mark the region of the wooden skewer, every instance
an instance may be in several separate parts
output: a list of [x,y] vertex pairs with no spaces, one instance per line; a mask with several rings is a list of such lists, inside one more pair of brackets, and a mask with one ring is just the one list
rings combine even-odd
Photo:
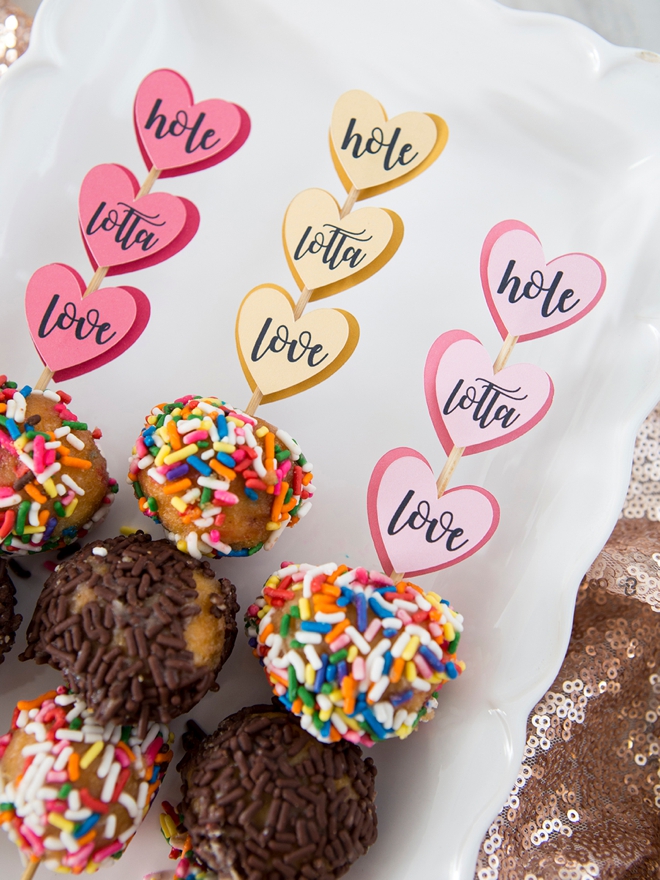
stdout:
[[[110,267],[98,267],[88,285],[83,295],[82,299],[99,289],[108,272]],[[148,194],[161,173],[159,168],[152,167],[137,194],[136,199],[140,198]],[[42,391],[46,390],[53,376],[53,372],[46,366],[42,372],[34,388]]]
[[255,413],[263,398],[263,395],[261,391],[258,387],[255,387],[254,391],[250,400],[247,406],[244,411],[248,416],[254,416]]
[[[83,299],[90,294],[94,292],[99,288],[107,273],[110,267],[98,267],[95,272],[83,295]],[[53,376],[53,373],[48,366],[45,366],[34,388],[41,391],[46,390]]]
[[141,186],[137,194],[136,199],[140,198],[148,194],[160,175],[160,170],[154,166],[151,169],[147,177]]
[[41,862],[41,858],[37,859],[31,858],[22,875],[21,876],[21,880],[32,880]]
[[440,498],[444,493],[448,485],[452,475],[464,451],[465,447],[460,447],[454,446],[450,453],[440,474],[437,481],[437,497]]
[[340,219],[342,219],[351,212],[358,198],[359,194],[359,191],[354,185],[349,192],[346,199],[344,204],[340,212]]
[[[442,496],[446,490],[452,475],[464,451],[465,447],[455,447],[451,451],[437,481],[437,485],[438,499]],[[494,373],[501,371],[505,366],[517,342],[519,337],[511,334],[508,334],[494,363],[493,369]]]
[[[304,286],[294,309],[294,321],[299,320],[310,301],[314,291]],[[343,205],[340,212],[340,219],[343,219],[346,215],[350,213],[356,202],[360,191],[354,185],[349,192]],[[263,395],[259,388],[255,388],[249,403],[244,411],[247,415],[254,416],[258,407],[263,399]],[[157,179],[159,171],[153,167],[138,196],[143,195],[143,190],[148,193],[148,189],[145,190],[150,177],[155,173],[153,180]]]
[[395,571],[391,572],[390,577],[393,581],[395,585],[399,583],[405,577],[405,573],[399,573]]
[[501,371],[505,366],[519,338],[519,337],[509,333],[506,338],[498,355],[494,363],[493,369],[494,373]]
[[[303,287],[294,311],[294,320],[299,320],[310,300],[314,290]],[[340,212],[340,219],[342,219],[350,213],[356,202],[359,194],[359,190],[353,186],[349,192]]]
[[42,391],[46,390],[53,376],[53,371],[51,371],[49,367],[45,366],[35,386],[34,385],[35,390],[39,390]]

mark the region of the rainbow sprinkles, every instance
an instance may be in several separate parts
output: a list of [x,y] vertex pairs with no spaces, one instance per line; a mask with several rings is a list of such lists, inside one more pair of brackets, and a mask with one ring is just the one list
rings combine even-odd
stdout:
[[93,712],[77,697],[60,687],[34,700],[18,702],[14,713],[11,731],[0,739],[0,824],[9,832],[9,836],[32,861],[42,859],[46,867],[59,873],[91,872],[111,864],[122,855],[147,812],[173,755],[170,747],[174,737],[163,724],[151,723],[143,740],[137,736],[137,728],[111,724],[102,726],[95,722]]
[[85,536],[90,528],[104,517],[118,489],[116,481],[108,477],[105,462],[94,442],[102,436],[98,429],[91,430],[68,409],[72,397],[62,391],[40,391],[27,385],[20,389],[4,375],[0,377],[0,554],[24,554],[59,548]]
[[286,563],[267,580],[261,595],[247,610],[246,629],[252,650],[261,661],[274,692],[289,710],[301,718],[302,727],[322,742],[334,742],[342,738],[366,746],[393,737],[406,738],[416,728],[420,720],[432,718],[439,689],[462,673],[466,665],[455,657],[463,626],[463,617],[435,592],[426,592],[408,580],[395,581],[379,572],[332,563],[319,566]]
[[314,491],[312,467],[293,438],[285,432],[229,406],[217,398],[187,395],[171,403],[161,404],[152,409],[138,438],[129,462],[129,482],[133,485],[142,513],[162,524],[179,549],[198,559],[204,556],[247,556],[273,547],[285,528],[294,525],[309,512]]

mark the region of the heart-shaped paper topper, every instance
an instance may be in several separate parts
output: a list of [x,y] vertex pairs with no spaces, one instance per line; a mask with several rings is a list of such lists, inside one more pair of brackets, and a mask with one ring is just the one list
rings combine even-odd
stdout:
[[389,451],[379,460],[370,478],[367,500],[368,517],[371,534],[383,571],[388,574],[395,572],[411,576],[419,575],[449,567],[477,552],[493,535],[499,522],[499,505],[492,494],[477,486],[464,486],[450,489],[438,500],[434,474],[425,458],[414,449],[403,447]]
[[368,93],[360,90],[352,90],[342,95],[334,106],[330,129],[330,145],[333,162],[344,187],[348,192],[353,186],[359,191],[358,199],[368,198],[406,182],[426,169],[437,159],[447,143],[449,129],[442,118],[431,113],[406,112],[389,120],[382,105]]
[[294,321],[294,300],[285,290],[275,285],[260,285],[246,295],[239,309],[236,324],[236,341],[240,362],[251,389],[259,388],[263,395],[262,403],[266,403],[296,394],[325,380],[343,365],[353,352],[359,339],[359,324],[350,313],[335,309],[319,309],[308,313]]
[[332,195],[321,189],[308,189],[297,195],[287,209],[283,224],[283,241],[287,261],[299,287],[313,291],[311,299],[316,300],[337,293],[362,281],[376,272],[391,259],[403,239],[403,222],[397,214],[385,209],[370,207],[355,211],[340,220],[340,206]]
[[195,104],[192,91],[187,81],[176,70],[160,69],[149,73],[139,85],[134,104],[134,125],[141,153],[148,169],[154,167],[160,170],[160,177],[171,177],[190,173],[210,167],[230,157],[245,143],[250,131],[250,120],[246,111],[238,105],[219,99],[206,100]]
[[577,321],[594,308],[603,294],[606,284],[606,275],[603,266],[592,256],[581,253],[569,253],[546,262],[541,244],[535,232],[525,224],[515,220],[508,220],[497,224],[487,235],[481,252],[481,279],[488,306],[503,339],[510,334],[523,341],[540,337],[557,331]]
[[136,199],[140,184],[133,174],[122,165],[104,164],[93,167],[84,178],[79,195],[79,220],[84,243],[93,267],[109,266],[108,275],[119,274],[152,266],[178,253],[194,236],[199,225],[199,213],[191,201],[165,193],[152,193]]
[[490,356],[479,340],[467,331],[456,330],[443,333],[433,344],[427,356],[424,373],[425,394],[432,421],[445,451],[448,455],[454,446],[465,447],[463,454],[467,455],[480,452],[505,444],[526,433],[544,417],[551,405],[554,392],[552,380],[543,370],[533,364],[515,364],[494,373]]
[[150,302],[141,291],[132,287],[102,288],[82,298],[87,286],[81,276],[71,267],[56,263],[39,268],[31,277],[26,290],[25,305],[30,334],[42,360],[53,373],[56,381],[67,380],[91,371],[116,358],[130,347],[144,331],[150,316]]

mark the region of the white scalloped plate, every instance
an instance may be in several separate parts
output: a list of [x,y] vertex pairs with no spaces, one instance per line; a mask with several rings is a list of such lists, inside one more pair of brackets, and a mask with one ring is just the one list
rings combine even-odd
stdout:
[[[660,67],[655,56],[611,46],[584,27],[560,18],[511,11],[489,0],[442,2],[263,0],[46,0],[37,18],[32,47],[0,83],[0,230],[3,336],[0,368],[22,383],[35,381],[41,370],[23,318],[23,292],[31,272],[49,261],[63,261],[92,276],[77,230],[76,205],[79,183],[92,164],[115,161],[145,175],[132,127],[132,97],[142,76],[159,66],[175,67],[188,78],[198,99],[216,96],[241,103],[253,117],[253,132],[242,151],[216,168],[156,185],[194,200],[201,212],[200,233],[187,249],[166,264],[124,277],[151,296],[153,322],[135,348],[97,373],[69,382],[77,413],[102,428],[111,471],[122,479],[127,454],[149,406],[185,393],[217,394],[241,406],[250,398],[233,345],[234,315],[246,291],[269,281],[294,290],[279,239],[282,216],[292,196],[311,185],[342,195],[326,143],[333,101],[346,89],[362,88],[377,96],[391,115],[414,108],[441,114],[451,128],[447,150],[425,175],[368,203],[397,210],[407,227],[397,256],[375,277],[333,299],[359,319],[363,334],[354,357],[324,385],[264,409],[264,414],[295,434],[316,466],[317,502],[312,514],[284,538],[275,553],[216,565],[237,583],[243,609],[282,558],[376,565],[364,506],[369,473],[380,456],[394,446],[413,445],[439,469],[444,459],[425,407],[421,375],[426,352],[439,333],[456,327],[473,332],[496,354],[500,342],[479,287],[479,252],[486,233],[499,220],[516,217],[536,229],[549,257],[573,250],[591,253],[605,264],[609,281],[603,301],[584,320],[560,333],[516,348],[512,361],[533,360],[553,375],[557,393],[549,416],[534,430],[511,445],[461,461],[453,484],[476,483],[494,492],[503,509],[501,526],[489,546],[459,567],[421,580],[450,598],[468,620],[462,651],[469,671],[443,692],[438,718],[405,742],[389,742],[372,749],[379,768],[380,841],[351,871],[351,878],[470,878],[481,836],[507,796],[520,764],[528,712],[558,670],[568,641],[577,583],[609,535],[624,497],[636,428],[660,395],[660,272],[656,253],[660,232]],[[208,729],[232,710],[268,697],[268,689],[241,635],[215,695],[208,696],[193,714]],[[2,668],[1,727],[8,727],[15,699],[33,696],[58,679],[53,671],[17,663],[15,650]],[[146,872],[170,867],[155,808],[116,872],[137,880]],[[109,536],[123,524],[145,525],[125,487],[101,533]],[[45,573],[39,558],[30,561],[33,580],[19,583],[22,612],[28,617]],[[19,876],[18,856],[3,838],[0,847],[10,876]],[[164,794],[176,801],[178,778],[172,769]]]

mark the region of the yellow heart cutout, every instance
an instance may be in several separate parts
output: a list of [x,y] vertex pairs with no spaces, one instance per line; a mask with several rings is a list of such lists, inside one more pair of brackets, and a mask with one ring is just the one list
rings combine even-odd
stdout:
[[403,238],[403,222],[395,212],[380,208],[370,207],[355,211],[340,220],[340,205],[330,193],[321,189],[307,189],[296,196],[287,208],[283,223],[283,243],[288,265],[299,287],[313,291],[311,301],[332,295],[357,284],[376,272],[391,259],[396,252]]
[[294,317],[294,300],[287,291],[276,285],[260,285],[249,292],[242,301],[236,320],[236,344],[241,365],[252,392],[257,388],[263,393],[262,403],[266,403],[296,394],[325,380],[342,366],[352,354],[359,339],[359,324],[350,313],[335,309],[320,309],[307,313],[296,321]]
[[330,149],[336,170],[347,192],[354,186],[359,192],[358,200],[371,197],[406,182],[426,169],[438,158],[448,141],[448,126],[442,118],[430,113],[406,112],[389,120],[382,105],[368,93],[360,90],[353,90],[343,94],[337,101],[333,110],[330,129]]

